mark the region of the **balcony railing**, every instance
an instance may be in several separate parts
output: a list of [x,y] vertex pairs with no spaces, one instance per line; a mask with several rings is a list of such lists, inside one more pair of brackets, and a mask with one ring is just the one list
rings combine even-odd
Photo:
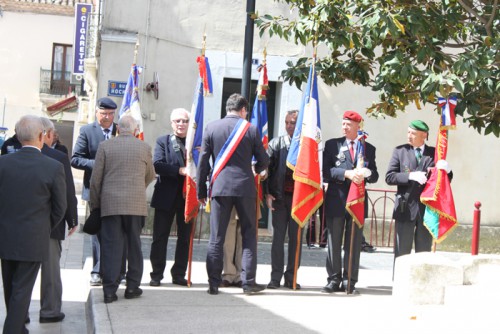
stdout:
[[70,80],[71,76],[71,72],[65,71],[53,71],[40,68],[40,94],[61,95],[68,95],[73,93],[76,95],[81,95],[81,83],[75,84],[71,84]]

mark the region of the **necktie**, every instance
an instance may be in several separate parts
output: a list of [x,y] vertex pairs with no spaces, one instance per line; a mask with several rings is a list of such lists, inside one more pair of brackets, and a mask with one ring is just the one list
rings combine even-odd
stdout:
[[104,140],[108,140],[109,139],[110,129],[105,129],[103,130],[105,134],[104,135]]
[[355,160],[354,147],[354,143],[356,142],[352,141],[350,143],[350,147],[349,149],[353,163]]
[[415,154],[417,161],[417,163],[420,163],[422,157],[421,150],[422,149],[418,148],[415,150]]

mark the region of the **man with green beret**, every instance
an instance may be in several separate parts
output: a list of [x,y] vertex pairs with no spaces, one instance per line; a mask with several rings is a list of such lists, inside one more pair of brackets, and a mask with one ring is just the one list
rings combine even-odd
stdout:
[[[426,206],[420,202],[420,197],[428,178],[428,170],[435,165],[434,158],[435,148],[424,144],[428,138],[429,126],[421,120],[415,120],[409,123],[407,135],[408,143],[395,148],[391,158],[385,180],[388,185],[396,185],[397,189],[393,217],[396,222],[395,241],[394,248],[395,258],[411,253],[413,243],[415,243],[415,252],[424,252],[431,251],[432,243],[432,236],[422,222]],[[452,177],[447,161],[442,160],[435,164],[438,169],[446,169]]]

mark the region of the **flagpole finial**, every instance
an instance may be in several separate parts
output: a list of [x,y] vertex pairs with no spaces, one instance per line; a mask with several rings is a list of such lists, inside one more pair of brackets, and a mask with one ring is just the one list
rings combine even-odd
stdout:
[[137,62],[138,49],[140,44],[139,43],[139,39],[137,35],[137,40],[135,46],[134,52],[134,56],[133,63],[136,64]]
[[205,56],[206,46],[206,32],[203,33],[202,46],[201,55],[204,56]]

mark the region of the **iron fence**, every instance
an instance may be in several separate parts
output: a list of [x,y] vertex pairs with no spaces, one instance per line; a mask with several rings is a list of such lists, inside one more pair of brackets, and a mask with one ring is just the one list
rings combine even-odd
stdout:
[[76,95],[81,95],[81,84],[71,84],[70,80],[71,76],[71,72],[67,71],[54,71],[40,68],[40,94],[61,95],[68,95],[73,93]]

